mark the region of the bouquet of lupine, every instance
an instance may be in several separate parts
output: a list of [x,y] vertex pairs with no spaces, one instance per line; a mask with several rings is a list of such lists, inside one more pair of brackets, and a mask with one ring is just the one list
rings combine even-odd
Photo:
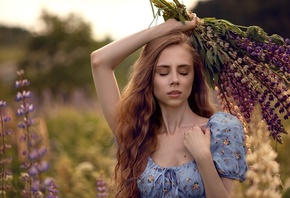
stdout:
[[[197,24],[191,34],[192,44],[200,53],[205,69],[207,80],[210,86],[217,90],[220,103],[225,110],[249,123],[251,118],[252,112],[255,105],[259,104],[261,108],[263,118],[266,122],[272,138],[281,144],[281,133],[287,133],[281,122],[282,117],[286,120],[290,115],[290,91],[286,88],[290,81],[290,40],[283,38],[276,34],[269,36],[259,26],[252,26],[246,27],[233,24],[226,20],[211,18],[203,18],[197,20]],[[190,20],[192,16],[190,12],[186,10],[186,7],[177,0],[173,0],[173,2],[168,2],[165,0],[151,0],[151,3],[158,8],[158,15],[162,15],[165,21],[170,18],[174,18],[184,23],[185,20]]]

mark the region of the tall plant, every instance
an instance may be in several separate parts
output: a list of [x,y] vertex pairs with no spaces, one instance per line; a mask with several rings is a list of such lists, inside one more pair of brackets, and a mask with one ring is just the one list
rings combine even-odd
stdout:
[[21,175],[21,180],[25,183],[24,188],[21,192],[22,196],[26,198],[41,197],[56,198],[58,193],[56,184],[52,178],[45,177],[44,174],[49,168],[48,162],[44,160],[44,157],[47,151],[47,150],[42,144],[42,137],[37,133],[33,127],[35,124],[35,120],[32,115],[34,111],[34,106],[29,100],[32,95],[30,91],[25,88],[30,84],[28,80],[23,78],[24,73],[22,69],[21,71],[17,72],[18,78],[14,86],[19,90],[16,96],[16,101],[20,103],[19,107],[17,110],[17,115],[23,119],[18,123],[18,128],[22,129],[23,133],[21,136],[21,140],[26,143],[26,148],[22,152],[25,160],[22,163],[21,167],[24,171]]
[[247,138],[247,142],[250,147],[251,152],[248,152],[247,156],[247,160],[249,165],[249,169],[246,176],[248,183],[247,189],[245,192],[245,198],[249,198],[253,197],[258,198],[278,198],[282,197],[281,190],[282,183],[280,178],[279,169],[279,165],[276,161],[277,154],[275,150],[271,146],[271,142],[269,136],[264,132],[267,131],[267,126],[265,122],[261,121],[261,117],[256,108],[255,111],[255,116],[253,116],[252,121],[250,127],[252,134]]
[[0,188],[0,195],[2,198],[6,197],[7,193],[7,191],[11,189],[11,185],[9,179],[12,175],[9,165],[12,161],[12,157],[10,156],[9,155],[7,151],[11,148],[11,146],[7,140],[7,137],[11,135],[11,130],[6,129],[6,124],[10,121],[10,117],[6,115],[5,110],[7,106],[7,102],[5,101],[0,101],[0,125],[1,123],[0,136],[1,140],[0,141],[1,142],[0,147],[0,162],[1,166],[0,177],[1,181]]

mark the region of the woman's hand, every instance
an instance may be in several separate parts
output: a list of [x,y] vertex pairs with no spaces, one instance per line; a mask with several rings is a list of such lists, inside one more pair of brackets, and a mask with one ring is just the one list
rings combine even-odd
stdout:
[[197,18],[195,14],[191,14],[192,16],[192,20],[185,21],[184,25],[182,22],[178,21],[177,20],[172,18],[167,20],[167,21],[163,23],[163,25],[168,26],[171,28],[171,33],[177,32],[181,31],[179,32],[185,32],[191,30],[193,30],[195,27],[197,22]]
[[211,129],[207,128],[204,130],[202,130],[200,126],[196,125],[195,126],[191,128],[184,133],[184,145],[191,154],[196,161],[205,157],[207,157],[211,155],[210,150],[210,130]]

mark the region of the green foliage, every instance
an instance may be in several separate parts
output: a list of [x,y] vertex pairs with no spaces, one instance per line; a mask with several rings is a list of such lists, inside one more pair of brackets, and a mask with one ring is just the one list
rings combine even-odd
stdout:
[[42,32],[34,35],[28,44],[25,58],[20,61],[20,67],[26,71],[27,75],[30,80],[35,93],[39,96],[43,89],[48,88],[55,95],[61,95],[64,99],[70,95],[75,88],[81,88],[89,95],[93,90],[93,84],[90,66],[90,53],[95,49],[101,47],[98,43],[93,40],[91,33],[91,26],[77,15],[71,14],[64,18],[61,18],[55,15],[43,12],[41,18],[44,24],[44,28]]
[[17,27],[8,27],[1,25],[0,26],[0,46],[19,46],[19,44],[25,44],[31,36],[31,33],[28,31],[24,29]]
[[288,188],[283,195],[282,198],[289,198],[290,196],[290,188]]
[[72,198],[76,197],[85,198],[95,197],[96,193],[96,178],[102,170],[105,173],[106,177],[110,178],[115,164],[114,153],[114,147],[112,146],[114,142],[112,135],[102,115],[96,112],[79,112],[72,108],[61,107],[50,112],[46,119],[47,123],[47,129],[49,134],[51,163],[51,175],[57,182],[59,186],[60,197]]
[[[12,42],[13,40],[6,45],[0,45],[0,69],[2,74],[9,73],[9,79],[4,82],[5,79],[0,75],[0,85],[2,98],[9,96],[14,95],[13,88],[13,75],[19,67],[25,70],[28,78],[30,79],[33,93],[41,100],[42,95],[44,90],[49,90],[55,98],[59,97],[63,101],[69,101],[72,94],[76,89],[81,90],[89,97],[95,93],[90,64],[90,56],[91,52],[107,44],[112,41],[109,37],[101,41],[95,41],[92,36],[91,26],[79,16],[72,14],[62,18],[44,11],[41,16],[44,28],[42,32],[33,34],[25,30],[14,28],[3,27],[0,31],[0,38],[10,38],[12,34],[16,41],[21,38],[24,42]],[[127,81],[127,75],[128,69],[137,58],[139,51],[126,58],[116,70],[116,77],[122,89]],[[11,62],[15,68],[8,68],[4,62]]]

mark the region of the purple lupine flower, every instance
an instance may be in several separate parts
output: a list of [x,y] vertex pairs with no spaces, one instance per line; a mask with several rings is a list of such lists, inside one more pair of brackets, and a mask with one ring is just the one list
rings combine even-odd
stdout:
[[101,198],[106,197],[108,196],[107,191],[107,183],[104,178],[103,173],[102,171],[101,174],[99,178],[97,178],[96,182],[97,194],[97,198]]
[[47,198],[58,198],[58,190],[57,186],[55,182],[52,178],[47,178],[44,180],[44,184],[47,188],[48,192]]
[[15,87],[19,89],[16,95],[15,100],[20,103],[19,107],[17,110],[17,116],[24,118],[18,123],[18,127],[24,131],[20,139],[26,143],[26,149],[22,153],[26,160],[21,164],[21,168],[25,170],[27,173],[22,175],[22,181],[26,184],[22,192],[23,197],[37,197],[47,195],[47,197],[57,197],[57,190],[55,182],[54,182],[48,186],[47,181],[42,175],[49,169],[49,164],[47,161],[43,161],[43,156],[47,153],[47,149],[41,145],[41,138],[39,134],[34,131],[31,127],[35,124],[34,119],[31,114],[34,113],[34,105],[28,101],[32,95],[31,91],[25,90],[25,87],[29,85],[29,81],[23,78],[24,71],[19,71],[21,72],[17,72],[19,79],[15,83]]
[[9,165],[12,161],[12,157],[7,155],[7,150],[11,148],[11,146],[7,141],[7,137],[11,134],[11,130],[6,129],[6,123],[10,121],[11,119],[9,116],[5,115],[5,110],[4,110],[7,106],[7,102],[5,101],[0,101],[0,124],[1,122],[0,135],[1,142],[0,151],[1,171],[0,176],[1,184],[1,187],[0,188],[3,194],[5,195],[7,191],[11,189],[11,185],[7,180],[6,178],[12,175],[12,173],[10,169],[9,170]]

